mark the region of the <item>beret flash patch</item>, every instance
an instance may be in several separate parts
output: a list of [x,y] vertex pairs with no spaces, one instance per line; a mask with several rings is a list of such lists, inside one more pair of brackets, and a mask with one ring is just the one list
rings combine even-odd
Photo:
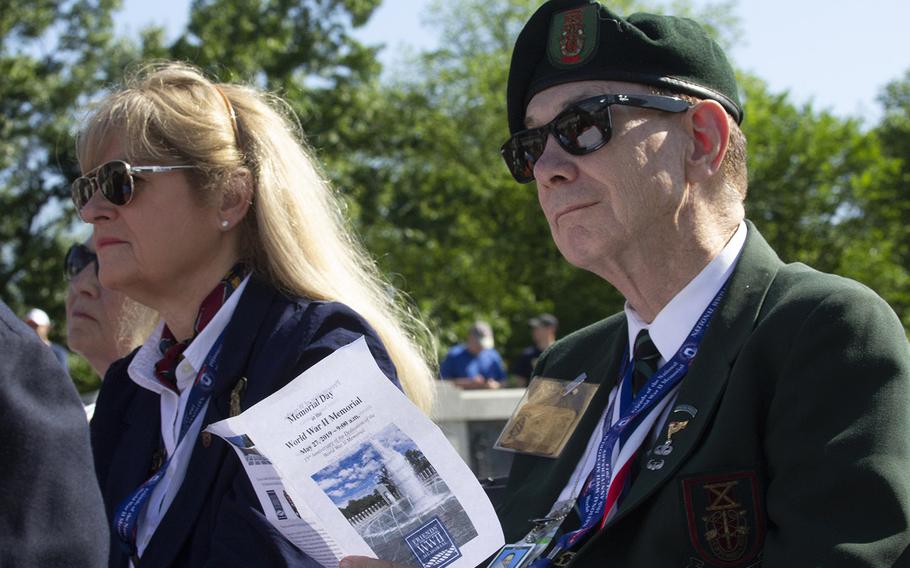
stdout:
[[706,566],[721,568],[746,567],[761,556],[764,538],[764,522],[763,507],[759,492],[759,483],[755,471],[746,471],[726,474],[699,476],[688,478],[681,481],[682,494],[688,533],[693,547]]
[[582,7],[572,9],[555,14],[551,22],[548,37],[548,58],[553,66],[559,68],[569,68],[584,64],[596,53],[599,30],[597,8],[595,4],[589,4]]

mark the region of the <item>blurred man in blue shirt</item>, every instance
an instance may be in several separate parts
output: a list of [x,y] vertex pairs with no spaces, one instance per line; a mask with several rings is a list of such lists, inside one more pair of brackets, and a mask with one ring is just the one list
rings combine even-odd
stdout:
[[495,350],[493,333],[489,324],[483,321],[476,321],[469,329],[466,342],[455,346],[450,349],[440,366],[440,375],[443,380],[453,380],[456,386],[467,389],[477,389],[500,388],[501,384],[506,378],[505,366],[499,353]]

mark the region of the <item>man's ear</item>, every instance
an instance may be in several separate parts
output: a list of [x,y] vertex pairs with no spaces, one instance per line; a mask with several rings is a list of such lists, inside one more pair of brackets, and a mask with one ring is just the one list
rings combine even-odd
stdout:
[[223,229],[232,228],[240,223],[246,215],[252,202],[253,192],[253,179],[249,170],[245,168],[239,168],[230,174],[230,177],[227,182],[227,186],[222,193],[220,208],[220,216]]
[[687,159],[687,180],[692,183],[704,183],[718,172],[728,147],[730,131],[727,113],[720,104],[712,100],[704,100],[696,104],[688,111],[686,123],[691,135],[692,142]]

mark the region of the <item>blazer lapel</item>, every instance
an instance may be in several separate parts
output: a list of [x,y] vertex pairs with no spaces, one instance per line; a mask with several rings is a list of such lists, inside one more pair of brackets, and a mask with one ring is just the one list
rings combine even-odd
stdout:
[[509,478],[510,485],[514,485],[516,489],[514,495],[498,513],[501,519],[507,520],[506,538],[512,540],[520,538],[528,531],[528,520],[545,517],[567,483],[585,450],[608,402],[610,392],[615,385],[626,343],[625,319],[617,319],[608,332],[597,334],[605,338],[612,338],[612,342],[597,349],[582,354],[582,358],[575,358],[565,366],[555,370],[556,378],[571,380],[581,372],[589,374],[587,382],[600,384],[592,400],[558,459],[552,459],[523,455],[516,455]]
[[[751,222],[747,222],[748,233],[742,254],[729,282],[727,295],[708,327],[700,349],[706,356],[696,356],[689,372],[683,380],[676,400],[667,422],[660,433],[655,448],[665,442],[668,433],[672,428],[672,452],[662,455],[659,450],[642,456],[643,467],[617,512],[607,525],[616,523],[650,496],[677,472],[697,445],[716,410],[726,386],[732,365],[754,326],[766,294],[775,275],[783,264]],[[652,449],[649,438],[642,450]]]
[[106,476],[106,489],[105,494],[115,496],[112,502],[111,517],[116,507],[150,477],[152,457],[158,447],[160,438],[160,415],[157,394],[137,388],[128,402],[129,408],[123,415],[122,426],[125,430],[115,451],[117,459],[113,460]]
[[[230,450],[225,443],[213,438],[207,448],[201,436],[194,440],[188,439],[184,442],[195,444],[182,485],[143,554],[140,564],[150,566],[170,566],[191,532],[216,479],[218,472]],[[225,331],[224,345],[212,395],[204,419],[202,428],[229,416],[229,391],[244,374],[246,365],[262,325],[268,314],[276,292],[265,284],[252,277]]]

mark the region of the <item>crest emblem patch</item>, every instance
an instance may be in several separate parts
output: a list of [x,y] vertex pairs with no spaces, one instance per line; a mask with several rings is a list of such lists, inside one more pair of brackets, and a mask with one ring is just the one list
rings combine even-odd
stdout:
[[693,547],[708,567],[731,568],[745,566],[760,555],[764,538],[764,518],[757,476],[753,471],[693,477],[681,481],[688,530]]
[[597,7],[592,4],[558,13],[552,18],[548,38],[548,56],[551,64],[559,68],[568,68],[584,64],[596,51],[599,30],[597,12]]

